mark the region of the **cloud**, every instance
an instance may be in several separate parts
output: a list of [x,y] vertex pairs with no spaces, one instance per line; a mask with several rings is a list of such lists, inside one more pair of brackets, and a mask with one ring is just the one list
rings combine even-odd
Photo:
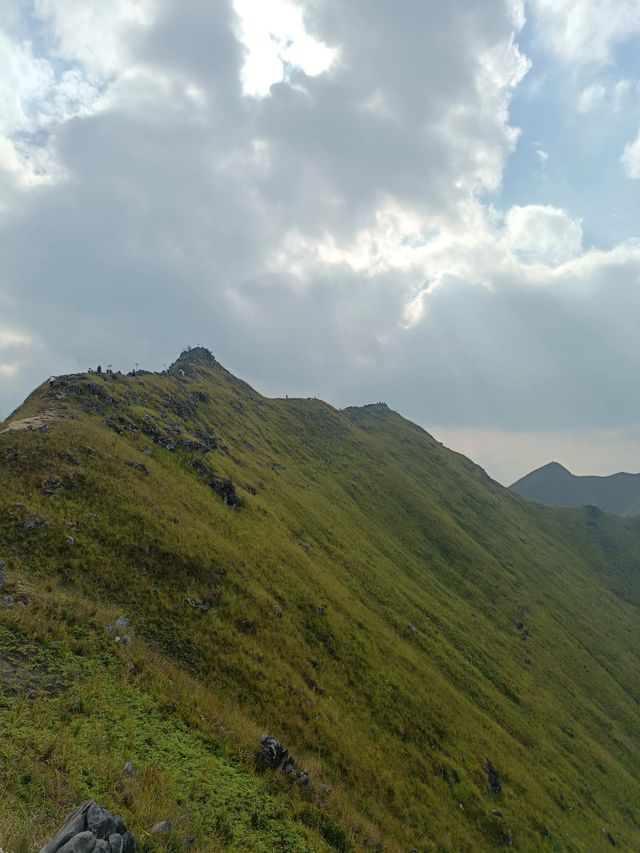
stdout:
[[157,8],[156,0],[111,0],[107,3],[95,0],[35,0],[34,12],[53,44],[50,56],[68,62],[77,62],[87,75],[104,78],[119,72],[132,61],[135,45],[135,37],[152,24]]
[[541,263],[550,266],[556,266],[578,255],[582,247],[582,228],[580,223],[570,217],[566,211],[543,205],[513,206],[507,213],[506,224],[507,239],[514,254],[525,263]]
[[621,161],[627,176],[631,179],[640,179],[640,130],[635,140],[627,144],[621,157]]
[[621,79],[614,83],[606,83],[602,81],[596,81],[581,91],[576,109],[582,114],[607,106],[615,112],[620,110],[624,101],[631,91],[632,87],[631,82],[626,79]]
[[[33,187],[62,179],[66,173],[55,157],[53,140],[57,129],[64,122],[97,109],[110,84],[132,63],[131,36],[151,23],[152,0],[116,0],[107,4],[90,1],[79,3],[74,0],[36,0],[31,18],[26,5],[16,6],[13,14],[4,20],[4,30],[0,30],[0,62],[3,72],[0,82],[0,170],[14,177],[19,184]],[[27,39],[28,22],[38,20],[38,38]],[[8,189],[0,177],[0,208],[8,203]],[[47,46],[41,50],[41,41]]]
[[256,5],[252,0],[234,0],[234,9],[239,18],[238,34],[247,51],[242,71],[242,80],[245,93],[250,95],[267,96],[272,85],[285,79],[288,67],[300,69],[308,76],[316,76],[328,70],[336,59],[336,51],[309,35],[305,29],[300,8],[287,0],[273,0],[269,3]]
[[541,39],[546,48],[563,62],[580,65],[591,64],[601,65],[609,62],[615,47],[640,33],[640,5],[634,0],[530,0],[536,18]]
[[[0,385],[0,399],[6,408],[47,375],[106,362],[127,370],[136,362],[157,369],[187,344],[207,343],[227,366],[269,393],[318,394],[340,405],[383,398],[420,423],[491,429],[603,428],[640,419],[637,400],[627,390],[640,380],[636,329],[640,248],[632,241],[605,251],[584,250],[581,220],[552,204],[514,204],[504,213],[494,207],[520,134],[510,118],[511,99],[531,66],[516,42],[524,22],[522,3],[464,0],[439,5],[407,0],[401,16],[384,0],[318,0],[262,7],[252,22],[242,3],[174,0],[143,5],[123,0],[114,4],[43,2],[36,6],[42,41],[28,40],[13,21],[9,42],[21,90],[5,138],[0,225],[0,300],[3,328],[22,331],[31,342],[0,353],[0,363],[17,367]],[[36,186],[22,179],[29,162],[33,173],[47,177]],[[305,55],[308,45],[319,46],[316,58]],[[537,144],[539,161],[546,162],[546,149]]]
[[[11,380],[16,380],[25,364],[36,346],[34,341],[29,335],[14,329],[0,327],[0,376],[5,384],[12,384]],[[2,416],[2,403],[0,399],[0,420]]]

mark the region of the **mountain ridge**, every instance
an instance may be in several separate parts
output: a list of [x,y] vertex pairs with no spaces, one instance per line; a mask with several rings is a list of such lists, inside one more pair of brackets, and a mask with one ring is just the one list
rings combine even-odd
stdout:
[[[35,390],[0,432],[0,557],[5,564],[3,595],[13,603],[0,607],[0,722],[12,736],[0,739],[0,777],[5,793],[0,808],[1,845],[30,849],[54,833],[64,814],[91,797],[122,817],[148,850],[266,850],[484,850],[606,850],[610,845],[602,826],[623,849],[640,845],[637,655],[640,632],[640,527],[592,509],[553,510],[532,504],[493,481],[475,463],[445,448],[422,429],[380,403],[338,410],[317,399],[267,399],[200,351],[160,373],[89,373],[56,378]],[[311,780],[305,789],[255,763],[263,732],[279,737]],[[152,825],[167,819],[177,820],[170,841],[149,833]],[[126,761],[138,768],[137,777],[122,777]],[[126,633],[108,633],[126,615]]]
[[551,462],[531,472],[513,483],[509,488],[522,496],[549,506],[574,507],[589,505],[596,506],[602,510],[624,516],[636,516],[640,514],[640,474],[621,472],[606,476],[592,475],[575,475],[558,462]]

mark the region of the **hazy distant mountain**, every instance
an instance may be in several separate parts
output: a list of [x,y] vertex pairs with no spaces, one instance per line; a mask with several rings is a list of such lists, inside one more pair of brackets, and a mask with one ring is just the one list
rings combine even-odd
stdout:
[[512,490],[529,499],[551,506],[574,507],[588,505],[596,506],[604,511],[626,516],[640,515],[640,474],[620,473],[608,476],[575,476],[558,462],[552,462],[528,474],[511,485]]

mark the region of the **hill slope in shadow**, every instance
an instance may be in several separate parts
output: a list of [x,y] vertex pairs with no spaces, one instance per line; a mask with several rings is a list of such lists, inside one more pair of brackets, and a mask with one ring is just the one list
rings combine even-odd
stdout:
[[623,516],[640,516],[640,474],[618,473],[608,476],[576,476],[557,462],[552,462],[528,474],[510,486],[512,490],[529,499],[550,506],[566,507],[595,506],[604,511]]

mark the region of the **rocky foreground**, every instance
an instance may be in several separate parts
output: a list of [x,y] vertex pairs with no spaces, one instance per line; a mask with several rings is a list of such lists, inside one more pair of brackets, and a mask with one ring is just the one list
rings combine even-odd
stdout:
[[135,836],[127,830],[121,818],[110,813],[107,809],[100,806],[93,800],[86,800],[68,818],[56,836],[41,849],[40,853],[112,853],[134,853],[136,846]]

